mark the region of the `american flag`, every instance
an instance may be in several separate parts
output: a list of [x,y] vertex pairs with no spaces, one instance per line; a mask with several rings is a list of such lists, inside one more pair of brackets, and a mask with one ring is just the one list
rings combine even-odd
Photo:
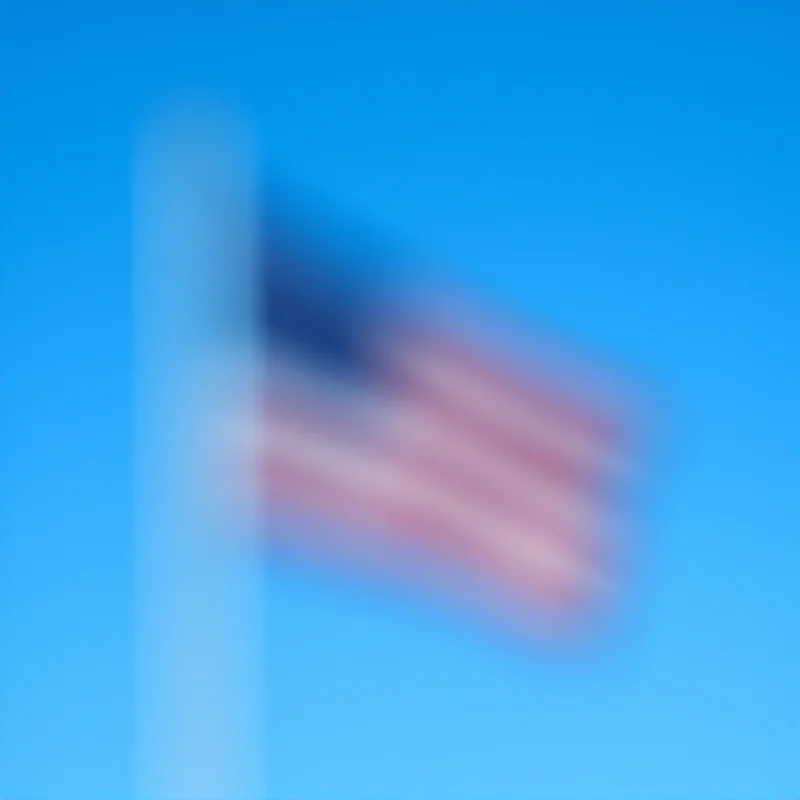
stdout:
[[614,495],[626,472],[627,438],[624,415],[559,384],[548,369],[517,363],[486,343],[475,325],[459,324],[431,310],[389,310],[363,284],[348,282],[324,250],[306,247],[301,237],[284,236],[272,228],[260,314],[267,377],[256,416],[255,459],[259,485],[271,508],[317,520],[310,529],[291,528],[290,544],[331,555],[394,563],[411,557],[495,589],[505,597],[550,613],[592,609],[613,589],[619,545]]

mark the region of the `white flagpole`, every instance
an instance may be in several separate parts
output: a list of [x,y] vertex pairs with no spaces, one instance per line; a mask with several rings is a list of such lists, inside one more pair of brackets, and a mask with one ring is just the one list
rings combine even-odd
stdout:
[[263,554],[245,529],[252,521],[227,513],[225,494],[233,476],[225,470],[216,438],[225,415],[237,412],[226,403],[250,379],[239,372],[235,388],[230,368],[246,361],[240,357],[247,347],[245,302],[235,296],[248,269],[254,233],[254,167],[245,142],[218,120],[180,117],[146,133],[136,166],[136,230],[138,503],[136,599],[138,619],[137,704],[137,796],[144,800],[259,800],[266,796],[264,777],[264,627]]

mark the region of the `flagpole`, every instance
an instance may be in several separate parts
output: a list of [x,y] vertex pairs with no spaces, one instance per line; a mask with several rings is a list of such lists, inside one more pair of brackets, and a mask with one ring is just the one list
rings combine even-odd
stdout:
[[[244,530],[250,520],[231,515],[224,489],[228,483],[216,438],[233,385],[229,372],[246,337],[219,320],[236,319],[243,306],[221,314],[220,298],[230,298],[230,273],[244,268],[248,255],[254,169],[245,144],[216,118],[181,115],[145,133],[136,164],[137,485],[137,791],[141,800],[174,800],[178,798],[254,800],[264,797],[264,629],[263,560]],[[223,212],[244,223],[234,237],[222,236]],[[248,376],[236,376],[246,392]]]

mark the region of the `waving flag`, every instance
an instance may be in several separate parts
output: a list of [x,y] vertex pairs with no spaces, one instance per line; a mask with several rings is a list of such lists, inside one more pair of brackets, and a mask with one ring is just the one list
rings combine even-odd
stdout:
[[619,546],[613,498],[625,471],[627,452],[624,419],[577,390],[566,391],[544,367],[520,366],[487,345],[474,325],[451,323],[433,309],[400,311],[358,282],[346,279],[330,249],[308,246],[308,240],[275,228],[270,231],[260,317],[267,375],[250,437],[258,483],[272,508],[317,521],[311,528],[279,526],[291,546],[334,557],[395,564],[411,558],[497,591],[505,597],[553,613],[591,608],[613,588]]

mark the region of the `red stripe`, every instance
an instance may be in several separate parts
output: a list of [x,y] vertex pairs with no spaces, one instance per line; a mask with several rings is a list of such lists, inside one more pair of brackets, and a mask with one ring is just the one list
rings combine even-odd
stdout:
[[[380,422],[326,414],[324,398],[303,398],[281,386],[272,389],[264,405],[268,424],[277,429],[301,431],[320,442],[356,449],[376,469],[386,464],[415,478],[456,503],[467,500],[491,519],[520,523],[520,527],[577,564],[588,576],[602,572],[607,558],[607,541],[590,528],[569,529],[555,525],[542,509],[521,501],[509,491],[480,482],[470,469],[447,453],[435,453],[422,442],[394,440]],[[520,593],[559,603],[566,601],[567,587],[535,561],[520,566],[498,539],[495,547],[490,529],[479,541],[424,503],[382,494],[345,476],[315,471],[280,455],[266,453],[258,465],[270,499],[371,531],[375,545],[384,546],[399,533],[430,550],[442,550]],[[560,455],[522,442],[522,437],[462,407],[457,396],[406,381],[394,385],[393,401],[416,407],[438,425],[440,430],[469,442],[478,452],[491,453],[540,488],[549,480],[584,503],[595,497],[598,477]],[[472,378],[514,399],[528,411],[610,448],[619,445],[616,423],[561,399],[547,387],[522,380],[448,338],[415,332],[414,346],[423,347],[470,374]]]
[[601,413],[588,402],[580,402],[576,392],[557,391],[554,382],[543,375],[535,380],[510,367],[501,366],[498,358],[490,356],[478,342],[458,339],[432,324],[403,327],[392,339],[396,346],[429,354],[469,375],[478,383],[492,388],[528,409],[530,413],[552,420],[553,425],[557,425],[593,440],[617,447],[623,444],[626,437],[622,417],[609,413]]
[[[550,579],[547,570],[527,568],[523,570],[508,558],[503,548],[493,548],[491,541],[477,542],[463,535],[463,531],[424,505],[393,502],[391,498],[380,498],[356,485],[335,483],[302,468],[292,467],[280,459],[265,459],[264,472],[272,498],[300,506],[371,531],[371,545],[383,548],[394,541],[395,534],[401,533],[429,550],[449,553],[451,559],[473,567],[487,576],[516,589],[516,593],[552,600],[564,593],[564,586]],[[562,539],[545,527],[540,535],[552,537],[552,543],[560,547],[564,554],[586,565],[586,570],[592,570],[597,555],[582,549],[579,542]],[[408,467],[433,480],[423,465],[408,463]],[[436,490],[447,494],[451,489],[438,483]],[[288,420],[273,419],[273,424],[289,424]],[[498,520],[511,515],[506,513],[497,515]],[[375,460],[378,465],[380,457],[376,452]],[[319,431],[315,435],[324,436],[325,432]]]

